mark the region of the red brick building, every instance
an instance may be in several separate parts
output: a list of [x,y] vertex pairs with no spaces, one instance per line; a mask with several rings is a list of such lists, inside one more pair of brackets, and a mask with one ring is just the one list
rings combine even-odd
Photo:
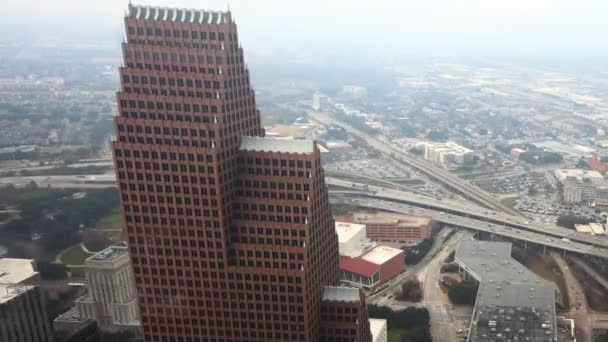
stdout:
[[405,271],[405,259],[404,252],[399,249],[383,246],[376,246],[371,249],[355,257],[341,255],[339,263],[340,271],[340,281],[347,286],[362,287],[360,288],[371,289],[376,287],[395,277]]
[[587,166],[588,164],[589,168],[602,174],[605,174],[608,169],[608,167],[605,163],[601,162],[597,154],[594,153],[592,157],[592,158],[587,161]]
[[[342,341],[325,329],[321,336],[321,311],[331,310],[333,303],[341,307],[342,302],[325,298],[329,287],[339,284],[338,245],[317,145],[310,141],[284,141],[265,138],[234,23],[230,13],[130,5],[125,20],[127,39],[123,46],[124,66],[120,68],[122,88],[117,94],[119,115],[115,119],[116,140],[113,145],[116,170],[141,314],[142,333],[145,341]],[[371,341],[368,321],[352,320],[339,322],[341,329],[350,329],[349,341]],[[354,301],[351,295],[348,306],[361,317],[366,316],[363,296]]]
[[366,225],[366,237],[373,241],[394,241],[409,242],[420,241],[431,237],[433,223],[431,218],[426,216],[419,216],[382,212],[360,212],[349,216],[337,218],[340,221],[352,222]]

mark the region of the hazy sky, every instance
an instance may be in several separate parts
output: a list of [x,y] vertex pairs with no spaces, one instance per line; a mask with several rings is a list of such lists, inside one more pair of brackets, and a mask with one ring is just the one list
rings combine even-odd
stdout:
[[[339,51],[372,51],[360,55],[389,54],[446,54],[525,55],[536,56],[555,54],[608,55],[608,0],[602,0],[325,0],[231,0],[230,5],[238,24],[242,41],[249,54],[257,56],[272,56],[287,55],[296,60],[301,56],[325,56],[335,54]],[[66,40],[83,41],[86,36],[95,37],[91,43],[110,44],[120,40],[123,31],[122,20],[128,1],[124,0],[3,0],[3,10],[0,14],[0,32],[10,32],[12,37],[17,37],[22,32],[42,39],[71,38]],[[134,3],[195,8],[226,9],[227,0],[148,0]]]

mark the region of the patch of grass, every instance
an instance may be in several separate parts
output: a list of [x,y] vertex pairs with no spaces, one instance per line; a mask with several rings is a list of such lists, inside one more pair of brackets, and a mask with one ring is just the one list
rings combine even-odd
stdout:
[[87,253],[82,249],[80,245],[76,245],[71,247],[70,247],[62,252],[60,256],[59,261],[66,265],[83,265],[85,259],[92,255],[92,254]]
[[500,200],[501,204],[502,204],[510,208],[513,208],[514,205],[516,200],[519,198],[517,197],[507,197]]
[[72,278],[84,278],[85,276],[84,267],[70,267],[69,270],[70,273]]
[[406,330],[404,329],[391,329],[387,331],[388,338],[388,342],[401,342],[404,335],[405,336],[406,334]]
[[119,206],[111,211],[108,215],[102,217],[95,225],[96,229],[103,230],[123,230],[122,216],[122,212]]
[[66,151],[75,151],[84,148],[88,148],[88,146],[84,145],[64,145],[60,146],[53,146],[43,147],[39,150],[44,153],[48,153],[53,154],[60,153]]

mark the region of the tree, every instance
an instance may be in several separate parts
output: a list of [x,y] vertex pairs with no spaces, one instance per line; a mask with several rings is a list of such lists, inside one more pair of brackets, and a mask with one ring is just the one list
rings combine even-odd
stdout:
[[587,218],[575,215],[562,215],[558,217],[557,224],[559,226],[570,229],[575,229],[575,225],[580,224],[587,224],[591,221]]
[[409,277],[403,282],[401,289],[401,295],[400,299],[405,301],[418,302],[422,299],[423,294],[420,281],[415,277]]
[[368,314],[369,318],[379,318],[387,320],[387,327],[389,330],[394,329],[401,329],[406,330],[401,341],[406,342],[432,342],[432,339],[430,331],[430,316],[428,310],[424,308],[409,307],[405,309],[397,311],[394,311],[388,307],[371,304],[367,306]]
[[451,287],[448,291],[448,296],[451,302],[458,305],[474,305],[477,294],[478,288],[478,283],[473,280],[465,280]]

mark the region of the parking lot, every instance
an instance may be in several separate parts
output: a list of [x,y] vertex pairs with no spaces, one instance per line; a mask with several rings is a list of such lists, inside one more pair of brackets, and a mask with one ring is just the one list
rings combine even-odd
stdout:
[[536,172],[532,172],[504,178],[496,178],[473,181],[472,183],[486,191],[499,194],[516,193],[526,191],[530,188],[542,189],[547,183],[544,173]]
[[325,169],[361,174],[367,176],[382,179],[409,179],[411,174],[408,172],[394,165],[392,161],[381,158],[382,159],[358,159],[342,160],[325,163]]
[[538,198],[527,196],[522,196],[515,201],[514,208],[515,209],[526,214],[526,216],[531,217],[534,221],[554,224],[559,216],[564,216],[571,215],[584,217],[593,220],[599,219],[599,213],[596,214],[594,208],[583,206],[570,206],[560,204],[556,196],[549,199],[544,197],[542,198]]

